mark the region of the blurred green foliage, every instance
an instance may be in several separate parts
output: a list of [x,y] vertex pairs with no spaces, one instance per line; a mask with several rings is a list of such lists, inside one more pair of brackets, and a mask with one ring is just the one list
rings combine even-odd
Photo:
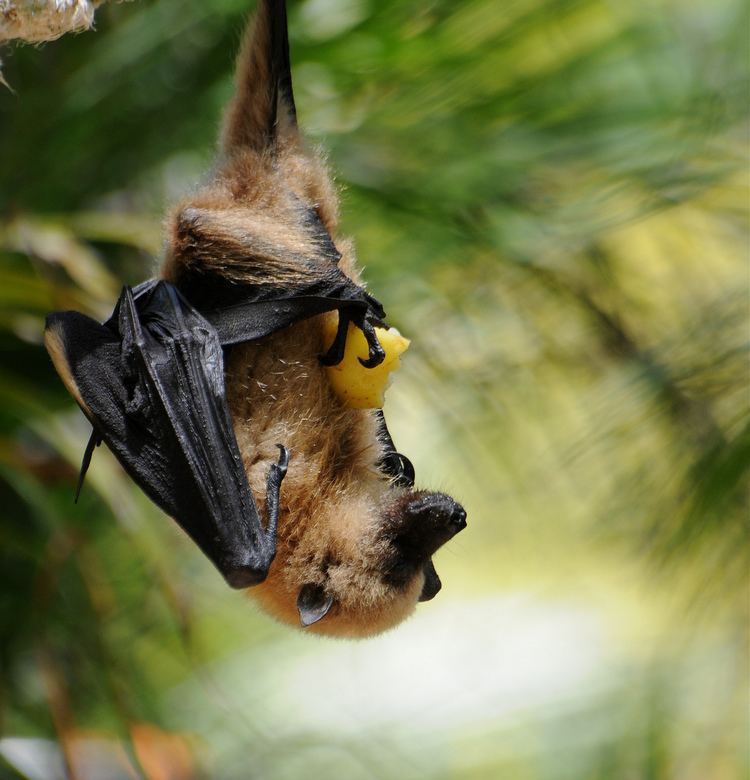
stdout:
[[[28,751],[59,744],[72,777],[83,777],[84,734],[119,741],[133,777],[333,777],[729,780],[747,773],[748,476],[750,463],[748,384],[747,4],[738,1],[642,0],[618,4],[595,0],[381,0],[307,0],[290,4],[292,54],[299,116],[312,141],[325,145],[343,192],[343,217],[374,291],[413,344],[386,406],[397,446],[413,458],[422,481],[451,488],[469,509],[470,528],[438,562],[446,589],[406,627],[367,645],[344,646],[293,634],[257,614],[239,595],[227,592],[206,562],[126,479],[107,452],[97,451],[80,504],[71,502],[87,426],[56,377],[40,342],[45,313],[69,307],[105,317],[121,286],[153,274],[163,210],[209,168],[247,2],[156,0],[101,7],[95,31],[37,47],[6,48],[1,56],[10,90],[0,92],[0,481],[1,505],[0,777],[36,777],[15,754],[12,738],[46,738]],[[137,730],[145,722],[185,736],[179,744]],[[149,763],[160,749],[168,755],[169,775]],[[454,661],[436,672],[425,657]]]

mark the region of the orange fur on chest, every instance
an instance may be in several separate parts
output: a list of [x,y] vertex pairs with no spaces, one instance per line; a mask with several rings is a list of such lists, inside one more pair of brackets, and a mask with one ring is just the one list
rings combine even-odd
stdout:
[[286,622],[297,622],[295,599],[302,584],[318,581],[323,572],[332,578],[343,608],[334,632],[343,635],[362,635],[361,623],[346,616],[366,609],[371,600],[373,611],[368,623],[373,634],[401,619],[413,610],[420,581],[413,583],[414,594],[389,601],[380,590],[380,566],[386,551],[379,533],[384,505],[394,497],[394,486],[380,473],[377,463],[383,452],[377,436],[377,423],[371,410],[347,409],[333,393],[317,357],[322,347],[322,321],[318,316],[258,342],[233,347],[226,366],[228,403],[251,487],[261,509],[264,504],[267,471],[278,456],[277,444],[284,442],[291,454],[282,492],[277,538],[277,553],[265,581],[248,591],[266,610]]
[[[279,559],[286,558],[289,552],[322,555],[326,539],[333,549],[361,538],[364,525],[370,520],[368,507],[376,507],[390,488],[376,465],[383,452],[377,437],[377,423],[370,411],[346,408],[334,395],[318,359],[322,346],[322,325],[318,317],[255,343],[240,345],[232,349],[226,366],[228,403],[234,420],[235,432],[252,489],[262,507],[267,469],[278,457],[277,444],[284,443],[291,456],[282,494],[278,536]],[[307,537],[314,541],[315,550],[290,550],[304,546]]]

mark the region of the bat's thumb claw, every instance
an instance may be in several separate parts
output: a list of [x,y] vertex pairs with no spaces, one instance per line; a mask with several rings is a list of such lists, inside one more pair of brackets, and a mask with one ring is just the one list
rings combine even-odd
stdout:
[[376,348],[371,348],[369,357],[365,360],[358,358],[358,359],[362,366],[369,369],[374,368],[382,363],[385,358],[385,353],[378,343]]
[[279,459],[277,465],[282,473],[282,477],[286,473],[289,461],[289,451],[284,445],[276,443],[280,451]]
[[94,449],[102,443],[95,429],[92,431],[84,453],[80,469],[74,501],[77,505],[81,492],[85,477],[90,465]]

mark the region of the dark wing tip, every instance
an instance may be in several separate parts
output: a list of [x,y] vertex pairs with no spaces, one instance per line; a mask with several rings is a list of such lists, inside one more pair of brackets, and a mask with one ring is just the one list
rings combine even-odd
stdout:
[[246,565],[223,568],[222,572],[228,585],[234,589],[245,589],[259,584],[265,580],[267,575],[267,569],[262,569]]

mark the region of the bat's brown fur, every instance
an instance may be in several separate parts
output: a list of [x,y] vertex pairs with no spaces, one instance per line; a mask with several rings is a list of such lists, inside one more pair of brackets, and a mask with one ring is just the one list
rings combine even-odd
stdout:
[[[325,349],[321,315],[267,338],[232,348],[226,365],[227,395],[238,443],[252,490],[262,507],[268,469],[278,456],[277,443],[283,443],[290,452],[290,465],[282,487],[277,552],[266,582],[249,590],[266,610],[283,621],[298,625],[297,595],[305,584],[322,585],[334,600],[330,613],[308,630],[348,636],[375,635],[405,618],[414,608],[426,579],[421,571],[399,589],[385,584],[382,575],[390,550],[382,532],[384,520],[409,490],[395,487],[376,466],[382,452],[372,411],[345,408],[332,392],[318,357]],[[336,237],[338,203],[332,183],[320,158],[303,147],[291,112],[280,95],[277,106],[267,55],[269,40],[268,4],[262,2],[254,33],[247,35],[238,62],[235,95],[227,111],[219,161],[212,182],[178,205],[168,222],[168,247],[162,269],[163,278],[176,282],[215,275],[239,284],[262,285],[275,284],[290,289],[326,274],[331,262],[321,257],[319,238],[302,218],[305,209],[314,209],[342,255],[338,267],[359,283],[352,245]],[[269,134],[269,117],[275,116],[274,132]]]
[[333,394],[317,357],[322,348],[320,317],[258,343],[244,345],[232,353],[227,370],[228,399],[235,422],[235,430],[253,492],[262,497],[268,468],[278,456],[276,442],[284,442],[292,454],[289,470],[283,485],[278,536],[278,551],[266,581],[250,590],[267,610],[289,623],[299,623],[295,602],[301,586],[307,583],[326,585],[337,606],[327,618],[309,629],[345,635],[377,633],[404,618],[415,606],[424,581],[417,578],[405,592],[386,587],[379,578],[388,552],[379,536],[383,515],[399,491],[385,481],[376,464],[382,452],[376,436],[376,423],[370,411],[345,408]]
[[83,399],[76,381],[71,372],[62,336],[58,330],[54,328],[46,328],[44,336],[45,348],[50,356],[57,372],[61,378],[66,388],[89,418],[92,416],[89,408]]

